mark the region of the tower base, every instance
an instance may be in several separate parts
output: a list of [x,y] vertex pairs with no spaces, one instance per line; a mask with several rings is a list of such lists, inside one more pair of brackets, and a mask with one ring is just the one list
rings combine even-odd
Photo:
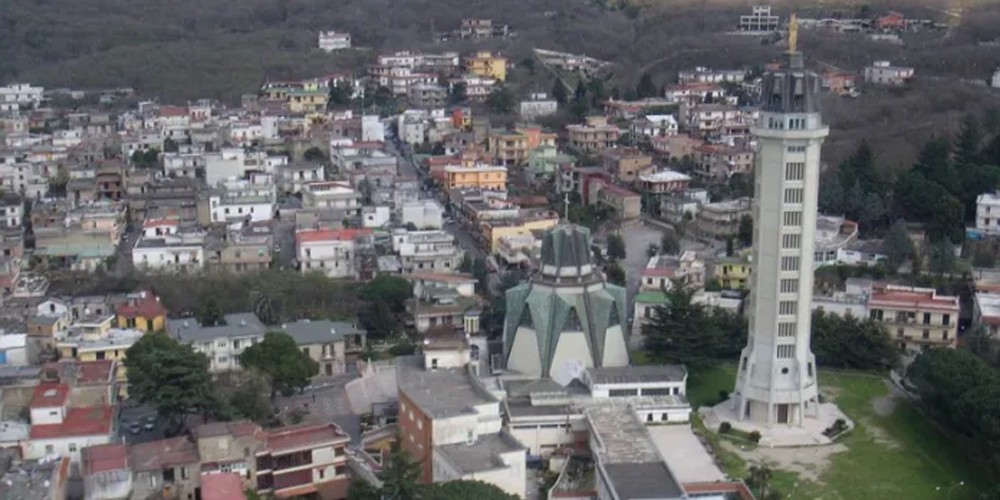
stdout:
[[819,404],[816,417],[808,416],[803,419],[801,425],[779,424],[769,424],[748,420],[739,420],[737,413],[739,406],[729,399],[713,407],[703,407],[698,411],[707,429],[717,433],[721,422],[728,422],[733,428],[746,433],[759,432],[761,436],[758,445],[769,447],[786,447],[819,446],[831,444],[833,441],[822,432],[833,426],[838,419],[844,419],[848,429],[853,429],[854,423],[834,404],[830,402]]

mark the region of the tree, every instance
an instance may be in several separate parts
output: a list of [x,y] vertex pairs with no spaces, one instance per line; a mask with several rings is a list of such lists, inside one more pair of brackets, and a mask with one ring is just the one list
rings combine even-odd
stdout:
[[623,237],[619,234],[612,234],[607,237],[607,253],[608,257],[612,262],[626,259],[626,246]]
[[664,254],[671,255],[677,255],[680,251],[680,242],[676,234],[671,231],[667,231],[662,234],[660,242],[660,249]]
[[742,216],[739,222],[738,232],[737,236],[742,246],[747,247],[751,246],[753,241],[753,218],[748,214]]
[[516,99],[512,91],[502,85],[495,88],[488,97],[486,103],[488,107],[493,113],[500,114],[509,114],[513,112],[516,104]]
[[947,273],[951,273],[955,267],[955,260],[954,247],[949,240],[940,239],[931,243],[928,252],[928,269],[940,276]]
[[757,497],[763,500],[768,497],[771,490],[771,483],[772,473],[769,467],[762,465],[752,465],[748,470],[748,474],[745,480],[748,487],[757,493]]
[[393,338],[399,335],[401,331],[401,325],[396,313],[391,309],[389,304],[381,301],[375,301],[368,304],[358,315],[359,322],[365,330],[370,338],[376,340]]
[[620,286],[625,286],[626,282],[625,270],[616,262],[612,262],[604,269],[609,283]]
[[177,433],[184,427],[187,416],[195,414],[207,415],[217,406],[211,376],[208,371],[209,361],[203,354],[197,353],[189,346],[180,344],[163,332],[145,334],[126,351],[124,363],[129,383],[130,397],[153,407],[165,422],[170,433]]
[[915,249],[905,222],[901,219],[893,224],[881,244],[881,252],[886,255],[889,270],[894,273],[898,271],[900,265],[907,260],[914,256]]
[[552,98],[556,100],[560,105],[566,103],[568,98],[566,86],[561,79],[557,77],[554,82],[552,90]]
[[303,155],[304,160],[311,162],[322,162],[326,161],[326,156],[322,150],[317,147],[311,147],[304,152]]
[[380,474],[383,485],[380,491],[382,500],[410,500],[419,499],[419,489],[418,480],[420,476],[420,464],[411,460],[407,454],[397,447],[390,454]]
[[958,165],[962,166],[976,164],[980,163],[982,159],[980,149],[983,138],[982,129],[978,120],[974,114],[969,114],[963,120],[961,124],[960,130],[955,140],[955,159]]
[[329,86],[328,106],[346,106],[351,104],[354,94],[354,88],[352,82],[346,79],[343,79]]
[[405,301],[413,297],[413,286],[410,281],[400,277],[386,274],[380,274],[363,286],[359,294],[360,298],[369,302],[379,302],[388,304],[390,308],[393,312],[400,313],[405,310]]
[[517,496],[508,494],[495,485],[476,480],[458,480],[446,482],[427,484],[420,493],[420,500],[466,500],[470,499],[481,500],[517,500]]
[[580,104],[587,108],[587,99],[586,101],[587,90],[586,86],[583,80],[579,80],[574,93],[573,99],[574,103]]
[[240,365],[245,368],[254,368],[269,376],[272,382],[272,395],[276,392],[280,392],[284,395],[291,395],[297,390],[301,390],[309,384],[310,378],[318,374],[318,364],[300,350],[294,339],[285,332],[269,332],[264,335],[264,340],[245,349],[239,356]]
[[463,82],[456,82],[450,86],[448,95],[449,103],[454,105],[462,103],[467,100],[467,85]]
[[269,324],[273,324],[277,322],[277,316],[275,313],[272,300],[270,296],[258,290],[253,290],[249,295],[249,303],[250,309],[265,325]]
[[485,258],[481,257],[476,257],[472,262],[472,275],[476,280],[477,288],[481,294],[487,294],[490,292],[488,283],[489,271]]
[[651,76],[647,71],[641,76],[636,88],[636,94],[639,99],[648,98],[657,96],[657,88]]
[[274,416],[274,410],[268,397],[272,392],[272,386],[267,376],[257,370],[244,370],[240,377],[240,385],[232,394],[229,399],[230,404],[240,416],[266,426]]
[[898,352],[884,324],[870,319],[861,319],[850,315],[844,316],[828,314],[821,310],[812,313],[812,349],[818,364],[834,368],[869,370],[883,370],[895,366],[898,358]]
[[693,369],[701,368],[714,364],[720,359],[732,359],[746,343],[747,328],[746,323],[742,318],[722,310],[693,303],[694,290],[683,286],[676,282],[666,293],[665,303],[655,308],[652,318],[642,328],[644,347],[657,362],[684,364]]

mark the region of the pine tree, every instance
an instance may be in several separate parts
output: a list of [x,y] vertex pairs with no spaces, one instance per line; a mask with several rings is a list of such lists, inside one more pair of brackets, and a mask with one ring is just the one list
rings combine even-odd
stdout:
[[560,104],[565,104],[567,99],[567,92],[566,88],[564,84],[560,78],[556,78],[552,90],[552,97]]
[[643,73],[636,88],[636,94],[638,98],[642,98],[655,97],[657,94],[657,89],[650,74],[648,73]]
[[975,115],[969,114],[964,119],[955,141],[955,158],[958,165],[962,166],[976,164],[981,161],[981,154],[980,148],[983,138],[981,127],[978,120]]

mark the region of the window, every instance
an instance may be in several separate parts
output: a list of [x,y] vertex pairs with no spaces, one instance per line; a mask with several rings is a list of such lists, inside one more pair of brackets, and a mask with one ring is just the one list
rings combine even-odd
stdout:
[[45,451],[46,455],[53,455],[54,453],[54,445],[48,444],[46,445],[45,446]]
[[904,328],[901,328],[901,327],[897,329],[897,338],[904,338],[905,334]]
[[948,340],[948,337],[949,335],[947,330],[943,330],[942,333],[942,340]]
[[785,344],[783,345],[777,345],[777,357],[780,359],[794,358],[795,344]]
[[931,324],[931,314],[929,313],[923,313],[923,319],[922,324],[927,325]]
[[798,279],[782,279],[780,282],[780,293],[798,293]]
[[68,448],[69,452],[75,452],[77,451],[77,447],[76,443],[69,443]]
[[188,473],[186,467],[182,467],[184,466],[180,467],[180,475],[182,479],[188,479]]
[[797,306],[797,301],[779,301],[779,315],[791,315],[795,314]]
[[795,336],[796,322],[783,322],[778,324],[778,337],[791,337]]
[[801,226],[801,219],[802,213],[799,211],[784,212],[784,226],[789,227],[796,227]]
[[324,479],[325,473],[325,471],[321,468],[319,469],[317,469],[319,479]]
[[784,194],[784,202],[792,204],[798,204],[802,203],[803,197],[803,188],[786,188]]
[[879,320],[879,321],[883,320],[884,314],[883,310],[875,309],[874,309],[870,311],[870,319],[875,320]]
[[930,330],[928,329],[924,329],[922,332],[922,339],[927,340],[929,339],[930,334]]
[[804,145],[791,145],[787,147],[787,151],[790,153],[802,153],[806,151],[806,146]]
[[781,271],[799,271],[799,257],[781,257]]
[[220,363],[224,363],[228,362],[228,357],[226,356],[220,356],[217,358],[217,362]]
[[804,172],[805,164],[796,162],[797,163],[787,163],[785,173],[785,181],[799,181],[803,180],[804,176]]
[[948,326],[950,323],[950,315],[948,314],[943,314],[942,317],[942,325]]
[[782,248],[787,249],[799,249],[801,244],[801,235],[797,234],[786,234],[782,236]]

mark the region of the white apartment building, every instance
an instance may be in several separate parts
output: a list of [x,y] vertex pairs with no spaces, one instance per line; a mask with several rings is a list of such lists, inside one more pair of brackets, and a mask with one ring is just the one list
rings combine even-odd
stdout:
[[302,192],[308,183],[326,180],[325,169],[322,164],[306,163],[292,163],[280,167],[277,172],[279,187],[283,192],[290,193],[297,193]]
[[295,236],[296,246],[296,258],[299,264],[299,269],[303,274],[311,272],[321,272],[331,278],[344,278],[357,279],[360,273],[359,258],[359,251],[372,245],[372,231],[368,229],[309,229],[297,231]]
[[81,450],[86,447],[111,442],[114,426],[114,408],[109,406],[70,407],[70,387],[66,384],[50,382],[43,382],[36,385],[29,406],[29,416],[31,424],[30,439],[21,445],[22,458],[28,460],[37,460],[48,456],[59,455],[69,457],[71,464],[78,467],[81,462]]
[[143,231],[132,250],[132,257],[135,267],[142,270],[176,272],[196,271],[202,269],[204,265],[205,232],[180,232],[179,222],[175,220],[154,219],[144,222]]
[[306,182],[303,191],[303,205],[307,208],[329,208],[343,210],[348,215],[360,215],[361,209],[361,194],[356,190],[343,182],[337,181]]
[[44,88],[24,83],[14,83],[0,88],[0,106],[7,110],[12,110],[16,109],[14,106],[25,108],[33,108],[38,106],[44,98]]
[[647,137],[654,137],[673,136],[678,134],[678,124],[676,118],[672,115],[647,115],[632,122],[630,127],[632,135]]
[[977,205],[975,226],[977,230],[987,233],[996,233],[1000,232],[1000,192],[987,192],[978,196],[976,202]]
[[5,228],[21,228],[24,216],[24,202],[19,197],[13,196],[5,196],[0,201],[0,214],[3,218],[3,224]]
[[908,81],[914,76],[914,68],[910,67],[893,66],[889,61],[876,61],[870,66],[864,67],[864,78],[865,82],[873,85],[896,86],[904,85]]
[[269,176],[254,174],[250,180],[229,181],[213,191],[209,196],[209,208],[212,222],[222,222],[241,221],[258,222],[271,220],[274,215],[276,199],[275,187]]
[[252,313],[225,314],[222,325],[206,326],[201,325],[193,318],[169,319],[166,324],[166,331],[179,342],[190,345],[194,350],[207,356],[210,361],[209,372],[216,373],[240,369],[238,357],[248,347],[262,341],[268,328]]
[[405,203],[400,209],[400,222],[404,225],[411,223],[419,229],[441,229],[442,225],[444,210],[440,203],[435,200],[418,200],[420,201]]
[[529,98],[520,102],[519,110],[522,118],[529,121],[556,113],[558,109],[558,103],[555,99],[551,98],[545,93],[532,93]]
[[464,256],[464,251],[455,245],[454,235],[442,230],[412,231],[404,229],[397,229],[393,231],[392,240],[393,249],[400,257],[402,273],[407,274],[425,272],[448,273],[456,272]]
[[221,182],[232,179],[242,179],[247,177],[248,172],[253,171],[274,174],[277,168],[289,162],[287,156],[281,155],[269,155],[263,151],[249,151],[242,148],[222,148],[219,152],[204,153],[204,163],[206,184],[211,187],[217,186]]
[[345,33],[333,31],[321,31],[318,35],[318,48],[326,52],[330,52],[347,49],[351,48],[351,36],[349,33]]
[[181,177],[192,178],[196,178],[198,170],[203,170],[205,167],[205,161],[203,153],[178,153],[164,153],[163,158],[163,172],[165,176],[172,178]]

